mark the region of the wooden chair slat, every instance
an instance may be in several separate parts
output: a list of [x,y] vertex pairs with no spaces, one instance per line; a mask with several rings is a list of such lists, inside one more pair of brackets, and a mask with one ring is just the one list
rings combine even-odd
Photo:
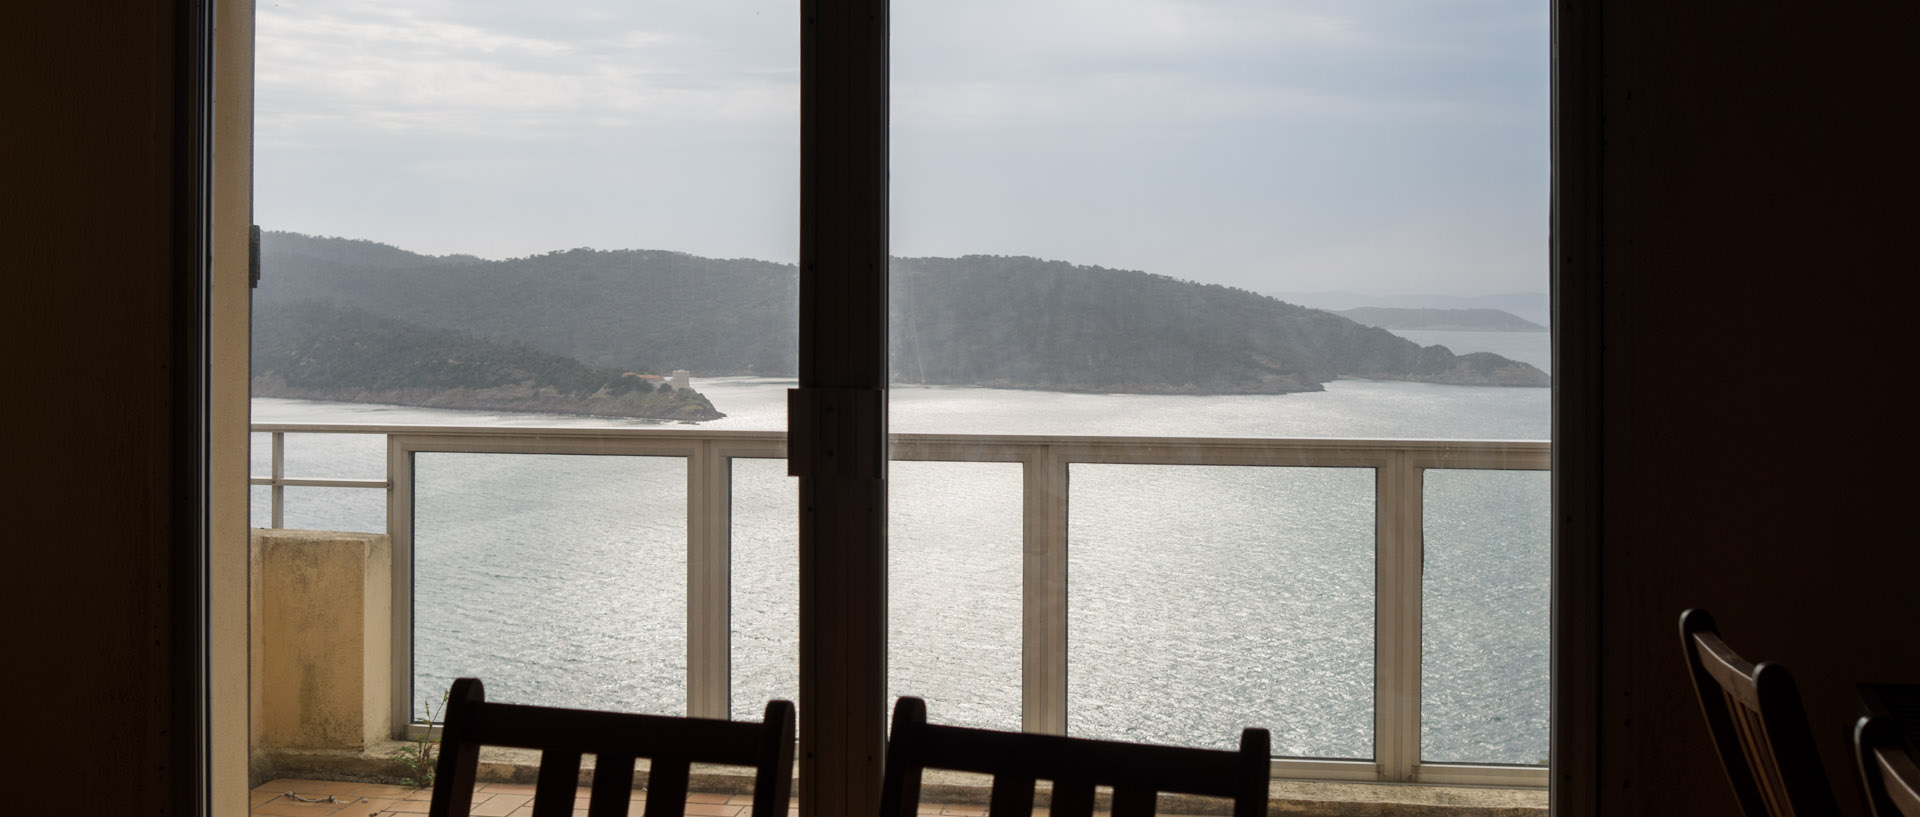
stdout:
[[1050,817],[1092,817],[1095,797],[1095,786],[1091,783],[1084,783],[1072,781],[1055,781],[1052,788]]
[[793,765],[794,709],[787,701],[770,701],[762,723],[607,712],[486,702],[482,682],[466,677],[455,681],[449,696],[440,759],[428,817],[464,817],[469,814],[480,746],[487,745],[539,749],[543,753],[533,809],[538,817],[572,816],[582,754],[596,754],[596,773],[588,810],[591,817],[628,817],[636,758],[651,758],[647,817],[683,817],[691,762],[755,767],[754,817],[786,817]]
[[1122,786],[1114,788],[1111,817],[1153,817],[1157,804],[1157,793],[1151,788],[1140,786]]
[[581,753],[562,750],[543,750],[537,777],[532,812],[533,817],[572,817],[576,791],[582,759]]
[[1887,786],[1886,794],[1890,803],[1900,817],[1920,817],[1920,766],[1917,766],[1911,754],[1896,749],[1882,748],[1875,752],[1875,761]]
[[1681,642],[1701,709],[1728,780],[1743,811],[1750,817],[1786,817],[1831,814],[1835,809],[1833,796],[1809,732],[1800,698],[1789,673],[1781,665],[1764,662],[1753,664],[1728,648],[1721,639],[1711,616],[1700,609],[1684,611],[1680,619]]
[[1701,668],[1718,683],[1723,693],[1733,699],[1739,705],[1749,709],[1757,709],[1759,704],[1752,682],[1755,667],[1728,648],[1716,633],[1706,632],[1692,635],[1697,647]]
[[444,715],[446,721],[442,727],[440,756],[436,764],[434,787],[429,804],[429,817],[448,817],[452,815],[466,815],[470,812],[480,744],[466,737],[476,708],[484,703],[484,689],[478,680],[458,679],[450,688]]
[[686,759],[678,757],[653,759],[648,777],[645,817],[676,817],[684,812],[684,803],[688,790],[690,770]]
[[1056,808],[1077,807],[1078,789],[1100,785],[1145,789],[1150,803],[1156,792],[1173,792],[1233,798],[1237,814],[1255,817],[1265,813],[1269,738],[1265,730],[1245,730],[1240,751],[1162,746],[926,724],[924,702],[905,696],[896,704],[882,794],[882,817],[913,817],[918,804],[920,771],[929,767],[994,775],[996,803],[1003,780],[1016,785],[1039,779],[1054,781]]
[[1243,730],[1241,742],[1240,757],[1239,789],[1234,797],[1234,817],[1267,817],[1271,782],[1271,763],[1270,734],[1265,730]]
[[609,753],[603,753],[596,756],[595,770],[589,797],[588,817],[627,817],[633,791],[635,759],[632,755]]
[[783,700],[773,700],[766,705],[762,724],[777,724],[778,728],[763,729],[760,739],[758,757],[756,761],[755,793],[750,810],[751,817],[788,817],[796,741],[795,728],[796,717],[793,704]]
[[485,703],[469,734],[471,739],[485,745],[537,749],[560,744],[575,746],[585,753],[621,753],[644,757],[675,753],[702,758],[701,762],[745,766],[756,764],[762,724],[709,719],[608,712],[513,704]]
[[989,800],[988,817],[1025,817],[1032,814],[1036,784],[1035,778],[1016,775],[1003,775],[994,777]]
[[1114,785],[1145,777],[1159,781],[1164,790],[1227,797],[1235,796],[1234,785],[1241,770],[1220,762],[1195,762],[1198,758],[1219,761],[1236,756],[1236,752],[990,730],[931,724],[924,727],[923,767],[999,775],[1004,774],[1056,780],[1091,780],[1100,785]]
[[1920,766],[1895,721],[1883,715],[1860,718],[1854,730],[1855,757],[1873,817],[1920,817]]

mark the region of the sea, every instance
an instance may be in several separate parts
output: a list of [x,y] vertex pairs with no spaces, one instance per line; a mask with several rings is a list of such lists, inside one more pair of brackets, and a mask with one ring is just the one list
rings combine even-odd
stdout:
[[[1364,469],[1074,464],[1069,470],[1068,727],[1071,735],[1230,748],[1244,725],[1269,728],[1276,756],[1358,759],[1373,757],[1374,477]],[[413,698],[424,715],[455,676],[482,676],[495,700],[681,715],[686,701],[686,464],[668,457],[459,454],[419,454],[416,462]],[[1550,494],[1546,472],[1433,471],[1425,479],[1421,724],[1423,761],[1536,765],[1547,759]],[[924,697],[934,721],[1016,730],[1020,715],[1020,473],[1017,464],[894,462],[889,471],[889,684],[893,694]],[[1120,395],[896,385],[889,394],[893,432],[1307,438],[1548,440],[1550,390],[1342,380],[1315,394],[1213,396]],[[731,712],[756,719],[767,698],[797,698],[797,488],[780,460],[736,460],[732,476]],[[789,379],[695,377],[692,384],[728,416],[694,426],[631,420],[254,398],[254,422],[746,429],[782,429]],[[289,435],[284,463],[288,477],[377,479],[384,475],[384,439],[376,435]],[[384,492],[341,488],[286,488],[287,528],[385,531]],[[1402,332],[1422,344],[1442,343],[1457,352],[1492,351],[1548,368],[1545,333]],[[268,474],[268,435],[254,434],[253,474]],[[268,524],[268,489],[253,488],[254,525]]]

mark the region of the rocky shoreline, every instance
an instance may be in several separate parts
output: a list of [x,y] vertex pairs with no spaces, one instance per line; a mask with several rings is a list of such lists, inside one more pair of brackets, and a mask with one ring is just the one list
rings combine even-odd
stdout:
[[553,389],[527,386],[505,386],[480,389],[463,388],[455,389],[327,389],[290,387],[281,377],[266,375],[252,379],[252,396],[469,410],[566,414],[671,421],[706,421],[725,417],[702,395],[690,390],[636,392],[614,395],[604,390],[588,395],[565,395]]

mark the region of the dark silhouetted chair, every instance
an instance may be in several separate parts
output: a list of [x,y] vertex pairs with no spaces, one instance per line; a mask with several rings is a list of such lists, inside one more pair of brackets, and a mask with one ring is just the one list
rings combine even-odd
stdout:
[[1754,666],[1729,649],[1719,637],[1713,618],[1703,610],[1689,609],[1680,616],[1680,632],[1693,684],[1723,767],[1745,813],[1751,817],[1810,817],[1835,813],[1834,799],[1811,737],[1796,686],[1786,668],[1766,661]]
[[1903,740],[1896,722],[1884,716],[1862,717],[1856,725],[1854,736],[1855,751],[1861,777],[1869,803],[1876,817],[1920,817],[1920,765],[1916,764],[1912,748]]
[[580,710],[486,702],[482,681],[463,677],[455,681],[449,693],[429,817],[466,817],[471,806],[479,751],[483,745],[538,749],[542,752],[532,809],[533,817],[572,817],[582,754],[595,754],[596,764],[587,812],[590,817],[626,817],[630,805],[636,758],[650,760],[645,817],[677,817],[684,814],[691,763],[707,763],[756,768],[751,817],[786,817],[789,807],[795,732],[794,708],[790,702],[776,700],[768,703],[763,723]]
[[888,745],[881,803],[881,817],[914,817],[918,807],[923,769],[935,768],[993,775],[988,817],[1024,817],[1032,811],[1037,780],[1052,781],[1051,817],[1089,817],[1093,811],[1096,785],[1112,787],[1112,817],[1149,817],[1155,813],[1158,792],[1168,792],[1232,798],[1235,817],[1265,817],[1268,802],[1269,734],[1265,729],[1244,729],[1238,752],[1129,743],[927,724],[924,701],[905,696],[896,703]]

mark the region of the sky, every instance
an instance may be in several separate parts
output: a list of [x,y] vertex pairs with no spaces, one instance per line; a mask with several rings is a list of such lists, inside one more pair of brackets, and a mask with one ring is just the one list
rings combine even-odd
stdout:
[[[896,256],[1025,255],[1157,273],[1265,292],[1346,291],[1475,295],[1546,290],[1548,251],[1548,9],[1545,0],[894,0],[892,6],[891,250]],[[669,249],[705,256],[793,261],[798,249],[798,4],[789,0],[599,0],[546,5],[506,0],[261,0],[257,7],[255,220],[265,228],[375,240],[418,252],[504,258],[578,247]]]

